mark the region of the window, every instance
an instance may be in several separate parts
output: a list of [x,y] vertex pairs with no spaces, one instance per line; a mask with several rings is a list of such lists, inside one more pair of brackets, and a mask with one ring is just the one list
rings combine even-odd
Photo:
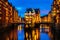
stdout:
[[8,16],[8,11],[6,9],[6,16]]
[[8,17],[6,17],[6,23],[8,23]]
[[26,28],[28,28],[28,25],[26,25]]
[[28,18],[28,16],[25,16],[25,18]]
[[0,19],[1,21],[1,16]]
[[0,6],[1,8],[1,3]]
[[6,2],[6,5],[8,5],[8,2]]
[[1,11],[1,7],[0,9]]
[[11,23],[13,21],[11,17],[10,19]]
[[2,14],[1,11],[0,14]]
[[1,0],[0,3],[2,3]]
[[6,20],[8,20],[8,17],[6,17]]
[[59,13],[59,10],[57,10],[57,13]]

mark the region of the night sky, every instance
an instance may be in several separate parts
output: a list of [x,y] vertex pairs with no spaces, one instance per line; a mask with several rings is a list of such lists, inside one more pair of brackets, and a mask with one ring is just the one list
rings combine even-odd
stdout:
[[12,2],[13,7],[14,5],[15,7],[18,11],[18,15],[22,17],[24,17],[24,14],[26,10],[26,8],[39,8],[40,10],[41,17],[42,16],[47,15],[51,9],[51,6],[53,2],[53,0],[8,0],[11,4]]

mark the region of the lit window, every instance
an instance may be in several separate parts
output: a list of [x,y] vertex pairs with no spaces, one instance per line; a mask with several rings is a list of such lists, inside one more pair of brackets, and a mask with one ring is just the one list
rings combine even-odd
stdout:
[[12,18],[9,19],[12,21]]
[[31,21],[27,22],[30,23],[31,23]]
[[55,6],[53,9],[56,10]]
[[1,21],[1,16],[0,19]]
[[25,18],[28,18],[28,16],[25,16]]
[[27,21],[28,21],[27,17],[26,20]]
[[1,11],[1,7],[0,9]]
[[32,16],[29,17],[32,18]]
[[6,16],[8,16],[8,11],[6,11]]
[[55,14],[57,13],[53,13],[53,16],[57,15]]
[[0,14],[2,14],[1,11]]
[[59,13],[59,10],[57,10],[57,13]]
[[6,23],[8,23],[8,19],[9,20],[7,16],[6,18]]
[[0,3],[2,3],[1,0]]
[[4,8],[7,10],[8,10],[8,8]]
[[26,28],[28,28],[28,25],[26,25]]
[[8,5],[8,2],[6,2],[6,5]]
[[8,20],[8,17],[6,17],[6,20]]

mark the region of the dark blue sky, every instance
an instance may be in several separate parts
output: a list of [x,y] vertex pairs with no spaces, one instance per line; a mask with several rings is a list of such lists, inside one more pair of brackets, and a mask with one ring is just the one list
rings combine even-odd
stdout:
[[42,16],[49,14],[48,13],[51,9],[51,7],[53,0],[8,0],[11,4],[12,2],[13,7],[14,5],[15,7],[18,11],[18,15],[24,17],[24,13],[27,7],[28,8],[39,8],[40,10],[41,17]]

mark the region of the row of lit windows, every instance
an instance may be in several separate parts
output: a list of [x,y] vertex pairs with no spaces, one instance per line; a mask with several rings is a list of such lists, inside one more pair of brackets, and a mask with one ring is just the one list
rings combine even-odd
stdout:
[[25,15],[30,15],[28,16],[33,15],[36,13],[34,13],[28,12],[30,13],[25,13]]
[[[43,20],[47,22],[48,21],[50,21],[51,17],[52,16],[48,16],[48,17],[49,18],[45,17],[42,19],[41,17],[42,21],[43,21]],[[34,18],[36,21],[40,21],[40,17],[36,16],[38,17]],[[30,20],[26,18],[30,18],[30,16],[25,16],[26,20],[28,21]],[[32,15],[31,17],[33,18]]]

